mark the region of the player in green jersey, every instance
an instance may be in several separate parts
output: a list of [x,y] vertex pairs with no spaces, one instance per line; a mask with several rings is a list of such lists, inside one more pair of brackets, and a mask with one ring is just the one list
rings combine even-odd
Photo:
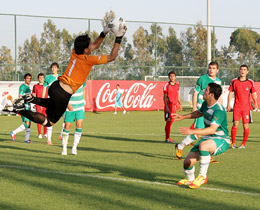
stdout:
[[[229,148],[230,140],[228,134],[228,128],[227,117],[225,109],[218,101],[219,98],[222,93],[222,89],[221,86],[215,83],[209,83],[209,84],[204,92],[203,97],[204,101],[200,109],[193,112],[189,114],[183,115],[175,114],[176,119],[177,121],[185,119],[198,118],[203,116],[205,128],[200,129],[198,128],[192,129],[184,127],[179,128],[179,132],[184,135],[198,135],[203,136],[201,140],[192,148],[184,161],[184,171],[187,177],[187,179],[180,180],[176,185],[189,185],[190,188],[197,188],[204,184],[208,182],[207,173],[210,162],[211,156],[219,155],[224,152]],[[200,162],[199,176],[195,180],[195,167],[194,165],[198,162]]]
[[[208,73],[204,75],[201,76],[197,81],[193,95],[192,103],[193,105],[193,111],[195,111],[201,108],[203,101],[204,103],[203,94],[209,83],[215,83],[221,85],[223,85],[222,84],[221,80],[217,77],[217,73],[219,72],[219,67],[217,62],[214,61],[208,64]],[[198,135],[188,135],[182,142],[178,144],[176,144],[176,156],[179,160],[182,159],[182,154],[184,147],[190,144],[196,140],[201,137]],[[197,128],[204,128],[204,124],[203,117],[201,117],[194,120],[194,127]],[[217,161],[211,160],[215,162]]]
[[62,141],[63,149],[61,154],[63,155],[67,155],[67,146],[69,137],[69,133],[71,126],[71,125],[76,119],[76,129],[74,135],[74,140],[72,149],[71,154],[76,155],[77,155],[77,147],[79,143],[82,133],[82,129],[83,121],[85,117],[84,115],[85,113],[85,96],[86,80],[85,82],[71,97],[66,111],[64,120],[65,124],[62,134]]
[[[44,94],[48,93],[48,90],[51,85],[54,81],[58,80],[58,78],[60,75],[59,73],[58,75],[59,65],[59,64],[55,62],[53,63],[52,63],[50,67],[52,72],[51,74],[45,76],[44,82],[43,86],[44,86],[43,90],[43,94],[41,95],[46,95]],[[52,126],[48,126],[50,127],[47,127],[47,145],[52,145],[52,131],[53,127]]]
[[[19,126],[19,127],[12,131],[10,133],[12,140],[15,141],[16,135],[17,134],[20,132],[25,131],[25,143],[32,143],[32,141],[30,139],[30,131],[31,121],[27,118],[23,116],[21,116],[23,124]],[[31,93],[30,85],[32,77],[33,76],[29,73],[28,73],[24,75],[24,84],[22,84],[19,88],[19,97],[29,93]],[[28,103],[25,104],[25,109],[28,110],[30,110],[30,104]]]

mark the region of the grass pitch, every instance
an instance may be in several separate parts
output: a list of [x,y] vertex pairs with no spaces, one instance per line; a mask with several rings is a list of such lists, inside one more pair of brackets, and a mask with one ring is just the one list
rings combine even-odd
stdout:
[[[125,115],[120,112],[114,116],[112,112],[86,113],[83,129],[83,134],[78,149],[78,156],[70,155],[75,127],[71,127],[67,156],[61,156],[62,147],[61,142],[58,138],[61,127],[62,119],[53,128],[53,146],[46,145],[46,138],[38,139],[36,125],[32,124],[31,140],[35,143],[29,144],[24,143],[24,132],[18,134],[15,143],[11,141],[9,132],[17,127],[22,123],[20,117],[14,116],[0,116],[0,187],[0,209],[112,209],[231,209],[260,209],[260,144],[259,135],[260,113],[253,113],[254,123],[250,125],[250,134],[246,149],[230,149],[223,154],[214,158],[221,163],[210,165],[208,175],[209,182],[198,189],[193,190],[176,186],[176,182],[184,177],[182,161],[178,161],[173,155],[174,149],[174,144],[164,143],[164,128],[165,124],[162,111],[155,111],[151,112],[131,112]],[[178,127],[191,125],[192,119],[173,123],[171,137],[179,143],[184,137],[177,132]],[[243,133],[242,124],[240,124],[237,135],[237,146],[241,144]],[[228,113],[229,129],[231,129],[232,113]],[[184,158],[188,153],[191,147],[185,147],[184,152]],[[196,165],[196,176],[198,173],[199,165]]]

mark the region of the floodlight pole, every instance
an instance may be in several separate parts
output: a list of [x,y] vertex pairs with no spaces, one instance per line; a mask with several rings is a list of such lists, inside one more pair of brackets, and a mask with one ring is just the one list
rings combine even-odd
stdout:
[[211,0],[207,0],[207,63],[208,65],[211,61],[211,26],[210,28],[211,24],[211,17],[210,19],[211,15],[210,6]]

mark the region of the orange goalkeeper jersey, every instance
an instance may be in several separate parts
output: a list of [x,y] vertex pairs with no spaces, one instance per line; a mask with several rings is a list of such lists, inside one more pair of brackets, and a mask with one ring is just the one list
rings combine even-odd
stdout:
[[76,54],[74,49],[73,49],[69,63],[65,71],[62,75],[58,77],[59,80],[66,84],[70,85],[73,91],[74,94],[78,88],[82,85],[83,85],[86,80],[87,79],[93,65],[98,65],[107,63],[107,55],[96,56],[92,55],[82,55],[84,54],[78,55]]

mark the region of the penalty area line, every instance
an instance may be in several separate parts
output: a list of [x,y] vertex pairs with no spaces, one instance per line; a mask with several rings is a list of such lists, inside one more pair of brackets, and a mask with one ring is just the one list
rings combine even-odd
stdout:
[[[87,177],[95,178],[99,179],[108,180],[118,181],[125,182],[139,183],[143,184],[152,185],[164,186],[173,187],[178,187],[178,186],[173,184],[165,183],[154,181],[150,181],[131,179],[121,178],[102,176],[97,175],[85,174],[75,173],[58,171],[42,169],[37,168],[33,167],[29,167],[14,165],[0,165],[0,168],[16,169],[21,170],[27,170],[31,171],[47,173],[52,174],[58,174],[70,176]],[[228,190],[216,188],[211,188],[201,187],[198,189],[203,190],[214,191],[226,193],[240,194],[244,195],[255,196],[260,196],[260,193],[254,193],[242,191]]]

